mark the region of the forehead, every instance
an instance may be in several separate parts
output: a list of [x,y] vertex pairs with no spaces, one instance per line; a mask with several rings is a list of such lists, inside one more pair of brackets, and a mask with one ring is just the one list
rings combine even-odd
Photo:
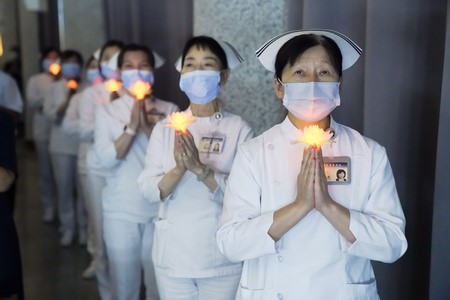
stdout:
[[139,51],[128,51],[124,53],[123,61],[137,60],[143,60],[148,61],[148,57],[146,53],[143,51],[137,50]]
[[195,44],[197,45],[193,45],[186,54],[186,55],[185,59],[192,58],[190,59],[201,58],[212,58],[218,60],[220,59],[208,48],[209,47],[199,45]]
[[294,64],[301,63],[326,63],[330,64],[331,62],[330,57],[328,53],[324,47],[320,45],[317,45],[307,49],[300,55],[296,59]]

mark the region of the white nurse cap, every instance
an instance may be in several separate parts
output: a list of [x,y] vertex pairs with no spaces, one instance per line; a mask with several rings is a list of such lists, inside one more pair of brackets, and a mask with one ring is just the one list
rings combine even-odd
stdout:
[[[117,51],[110,59],[107,63],[108,67],[113,68],[111,69],[117,70],[118,68],[118,57],[120,53],[120,51]],[[152,51],[152,52],[154,56],[154,61],[155,69],[156,69],[164,65],[165,61],[161,56],[154,51]]]
[[154,56],[154,65],[155,69],[157,69],[163,66],[165,62],[165,59],[158,54],[157,52],[153,51],[152,52]]
[[349,68],[355,63],[362,53],[362,49],[349,38],[346,36],[336,31],[324,29],[319,29],[315,30],[300,30],[290,31],[279,35],[269,40],[255,52],[259,60],[265,68],[275,73],[275,63],[276,57],[281,47],[288,41],[297,36],[311,34],[322,35],[331,39],[336,43],[340,50],[342,55],[342,69],[344,70]]
[[[240,65],[244,60],[233,46],[227,42],[216,39],[214,39],[221,47],[224,51],[226,56],[228,67],[229,69],[233,69]],[[182,56],[180,56],[177,60],[175,64],[175,67],[178,72],[181,72],[182,66]]]
[[108,67],[114,70],[117,70],[118,68],[118,57],[120,53],[120,51],[118,51],[114,53],[108,61],[107,64]]
[[95,60],[99,61],[100,59],[101,48],[98,49],[94,52],[92,56],[93,56]]

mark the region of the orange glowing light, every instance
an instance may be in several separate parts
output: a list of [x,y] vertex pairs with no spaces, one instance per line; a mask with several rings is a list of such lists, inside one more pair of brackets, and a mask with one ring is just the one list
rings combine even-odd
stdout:
[[310,125],[312,126],[307,126],[297,132],[296,140],[292,141],[292,143],[306,143],[304,144],[319,146],[326,143],[332,142],[332,138],[334,134],[331,130],[326,130],[326,131],[322,129],[317,125]]
[[129,89],[131,93],[135,96],[137,100],[142,100],[146,97],[145,96],[149,95],[151,90],[151,86],[148,82],[144,82],[144,81],[139,80],[134,83],[133,83]]
[[74,90],[76,89],[78,85],[76,81],[72,79],[70,80],[68,80],[67,85],[68,88]]
[[191,124],[197,120],[195,118],[190,111],[187,112],[173,112],[172,114],[167,116],[167,118],[164,123],[165,126],[174,128],[177,131],[181,131],[182,133],[186,133],[186,130],[187,126]]
[[112,79],[111,79],[107,81],[106,82],[105,84],[107,91],[111,92],[115,92],[119,91],[122,87],[122,83],[119,81]]
[[51,63],[48,69],[48,70],[51,74],[55,76],[59,74],[61,69],[60,65],[56,63]]

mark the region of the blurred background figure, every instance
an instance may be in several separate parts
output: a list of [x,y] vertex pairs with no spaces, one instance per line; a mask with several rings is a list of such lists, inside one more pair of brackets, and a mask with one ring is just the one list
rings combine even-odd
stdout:
[[13,209],[11,200],[15,191],[12,187],[17,178],[17,171],[15,147],[15,123],[13,117],[1,107],[0,110],[0,138],[1,142],[0,153],[0,299],[23,299],[23,292],[22,271],[19,244],[15,224],[13,217]]
[[40,62],[41,72],[30,77],[27,84],[26,93],[27,105],[31,112],[32,118],[32,135],[39,165],[39,194],[43,209],[42,220],[48,223],[53,221],[55,216],[56,211],[55,186],[49,151],[49,142],[52,123],[44,114],[43,109],[44,98],[50,87],[60,76],[58,61],[60,53],[56,48],[51,47],[43,50],[41,56]]
[[[71,100],[68,107],[62,124],[63,131],[67,134],[73,136],[79,136],[80,126],[80,104],[82,96],[80,95]],[[77,166],[77,174],[82,195],[81,197],[84,201],[84,207],[86,207],[86,201],[89,196],[87,188],[88,184],[87,174],[86,157],[87,151],[89,147],[89,143],[80,142],[78,147]],[[88,87],[96,85],[101,83],[103,79],[99,74],[99,66],[98,62],[100,50],[97,50],[88,60],[86,63],[86,84]],[[85,279],[90,279],[95,278],[94,252],[95,254],[93,225],[87,220],[87,250],[92,258],[88,268],[83,272],[82,277]],[[76,93],[81,93],[86,90],[82,90]]]
[[[60,241],[61,246],[67,247],[71,245],[76,232],[75,223],[77,221],[78,229],[78,238],[81,245],[86,244],[86,218],[84,210],[84,200],[81,199],[83,194],[80,190],[76,172],[78,145],[78,136],[67,134],[62,128],[62,122],[70,102],[76,97],[80,97],[80,94],[76,94],[77,90],[81,90],[81,74],[83,62],[80,53],[74,50],[65,50],[61,55],[61,78],[51,85],[44,99],[44,113],[52,122],[49,149],[56,185],[58,204],[58,217],[61,224],[60,229],[62,234]],[[76,212],[74,209],[74,204],[76,194]]]

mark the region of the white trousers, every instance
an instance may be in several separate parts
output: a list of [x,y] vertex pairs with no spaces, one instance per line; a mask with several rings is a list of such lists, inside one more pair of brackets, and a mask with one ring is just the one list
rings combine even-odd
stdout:
[[157,290],[153,264],[151,257],[153,239],[154,225],[153,220],[146,224],[132,222],[104,217],[104,237],[107,250],[112,286],[114,300],[139,300],[142,280],[142,271],[143,271],[146,294],[145,300],[159,299]]
[[103,234],[103,225],[102,198],[102,192],[106,184],[105,177],[98,175],[90,169],[87,169],[86,196],[87,194],[86,203],[86,208],[89,221],[88,221],[94,237],[94,249],[93,253],[96,273],[97,285],[101,300],[112,300],[111,282]]
[[39,187],[40,197],[43,207],[44,211],[51,210],[49,211],[56,212],[56,204],[55,185],[52,166],[50,157],[49,148],[49,140],[45,141],[35,141],[35,147],[38,160],[39,172]]
[[210,299],[219,300],[234,300],[235,298],[241,274],[204,278],[182,278],[170,277],[157,268],[155,270],[158,288],[161,300],[212,300]]
[[[62,232],[75,232],[75,219],[80,230],[86,230],[86,216],[84,204],[83,194],[80,187],[76,169],[77,160],[77,156],[51,152],[51,158],[56,185],[58,204],[58,216],[61,223]],[[74,195],[75,187],[77,196],[76,203],[76,214],[75,216],[74,201]]]

